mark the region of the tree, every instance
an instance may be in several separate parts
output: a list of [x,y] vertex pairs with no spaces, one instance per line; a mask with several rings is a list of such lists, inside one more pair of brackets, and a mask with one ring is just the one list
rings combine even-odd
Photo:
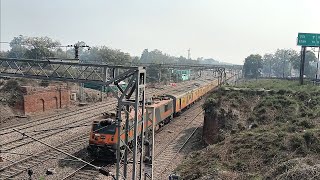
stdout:
[[84,62],[99,63],[114,64],[119,65],[123,65],[131,62],[131,56],[127,53],[122,52],[119,50],[115,49],[111,49],[105,46],[101,46],[103,47],[92,47],[89,51],[85,51],[80,57]]
[[[317,70],[316,67],[312,64],[317,61],[317,57],[315,55],[312,51],[307,51],[306,53],[305,62],[304,75],[306,75],[308,77],[314,77],[316,73]],[[293,56],[292,56],[290,60],[293,66],[293,68],[298,69],[300,69],[301,55],[297,53]]]
[[263,57],[263,66],[262,73],[269,76],[270,77],[273,73],[272,68],[273,70],[272,66],[274,62],[274,55],[272,54],[265,54]]
[[21,35],[17,36],[19,37],[14,37],[12,41],[10,43],[10,47],[11,47],[10,51],[9,51],[7,56],[9,57],[7,58],[26,58],[25,55],[26,51],[27,53],[27,48],[24,46],[25,42],[25,37]]
[[0,57],[8,57],[8,51],[0,51]]
[[274,53],[273,58],[273,66],[272,64],[273,73],[278,77],[286,77],[291,74],[290,71],[290,61],[291,57],[295,55],[296,53],[297,52],[291,49],[279,49]]
[[140,63],[140,58],[138,56],[134,56],[132,59],[132,63],[136,64],[139,63]]
[[247,78],[256,78],[260,76],[261,74],[261,70],[263,66],[262,62],[262,58],[261,55],[255,54],[254,56],[253,54],[249,56],[245,59],[244,67],[243,65],[244,72],[244,76]]
[[144,49],[144,52],[143,50],[142,54],[140,58],[140,62],[143,63],[148,63],[148,58],[149,54],[148,49]]
[[54,56],[54,48],[61,44],[57,41],[55,41],[48,37],[28,37],[20,35],[18,37],[14,37],[14,38],[10,43],[11,50],[9,51],[9,55],[7,56],[14,58],[21,58],[40,59]]
[[267,75],[270,76],[284,77],[291,76],[291,71],[293,67],[292,64],[291,58],[294,56],[298,55],[298,54],[295,50],[289,49],[277,49],[276,53],[266,54],[263,57],[263,66],[262,73]]

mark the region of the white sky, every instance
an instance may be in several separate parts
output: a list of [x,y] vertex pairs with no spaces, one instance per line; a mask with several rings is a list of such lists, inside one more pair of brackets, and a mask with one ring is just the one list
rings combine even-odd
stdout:
[[[245,57],[253,53],[261,54],[274,52],[278,48],[287,48],[300,49],[296,45],[296,39],[298,32],[320,33],[320,0],[112,0],[1,0],[1,41],[11,41],[14,36],[22,35],[29,36],[49,36],[65,45],[74,43],[81,40],[92,46],[99,45],[105,45],[112,48],[120,49],[133,55],[141,55],[143,49],[147,48],[151,50],[156,48],[175,56],[187,56],[187,49],[191,48],[191,57],[195,59],[199,57],[210,57],[231,63],[242,64]],[[2,49],[7,49],[8,45],[2,44]]]

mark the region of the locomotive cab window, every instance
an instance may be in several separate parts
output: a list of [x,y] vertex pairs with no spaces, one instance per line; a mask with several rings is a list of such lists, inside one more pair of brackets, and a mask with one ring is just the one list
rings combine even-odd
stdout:
[[116,125],[114,124],[106,126],[101,126],[99,122],[98,124],[93,124],[93,133],[108,134],[115,134],[116,129]]

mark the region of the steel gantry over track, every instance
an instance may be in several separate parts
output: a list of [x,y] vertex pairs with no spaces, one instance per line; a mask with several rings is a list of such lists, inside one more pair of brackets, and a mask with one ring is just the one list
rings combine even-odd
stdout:
[[[85,64],[74,62],[67,62],[60,60],[44,60],[22,59],[18,59],[0,58],[0,77],[17,77],[38,79],[69,82],[84,83],[88,82],[106,86],[113,84],[117,86],[120,93],[113,92],[114,96],[118,99],[117,112],[117,119],[115,122],[118,131],[117,160],[116,179],[127,179],[127,165],[129,161],[128,151],[129,153],[128,134],[129,128],[128,123],[125,127],[125,143],[120,139],[121,124],[124,119],[127,123],[129,118],[133,118],[134,122],[132,127],[134,132],[132,154],[132,179],[137,179],[137,169],[139,169],[139,178],[141,178],[143,162],[139,160],[142,159],[143,149],[144,136],[138,137],[140,127],[144,133],[143,129],[145,122],[144,110],[145,106],[145,93],[146,71],[144,67],[133,67],[117,66],[101,64]],[[124,89],[118,85],[122,81],[127,81],[129,85]],[[134,111],[134,115],[129,117],[130,113],[127,110]],[[138,159],[138,154],[140,154],[140,159]],[[140,164],[140,169],[136,167]],[[121,143],[125,146],[120,147]],[[120,172],[123,168],[123,173]]]
[[159,72],[159,81],[160,83],[161,75],[161,69],[191,69],[197,72],[199,77],[200,77],[203,71],[212,71],[214,76],[219,78],[218,79],[218,83],[224,82],[226,79],[226,74],[227,72],[233,74],[241,74],[238,72],[241,72],[243,67],[242,65],[223,65],[203,64],[195,64],[169,63],[137,63],[133,64],[128,64],[129,66],[132,65],[142,66],[147,68],[150,67],[157,68]]

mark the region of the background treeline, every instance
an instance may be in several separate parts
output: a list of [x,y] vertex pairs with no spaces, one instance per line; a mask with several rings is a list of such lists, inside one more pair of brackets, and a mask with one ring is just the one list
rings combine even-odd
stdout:
[[[188,59],[182,56],[178,57],[172,56],[157,49],[150,51],[148,49],[144,49],[140,57],[130,55],[130,54],[117,49],[113,49],[106,46],[99,46],[81,47],[87,45],[85,42],[81,41],[75,44],[80,46],[79,51],[79,60],[84,63],[102,63],[120,65],[130,65],[144,63],[154,63],[161,64],[165,63],[188,64],[213,64],[218,65],[227,63],[220,62],[211,58],[206,59],[201,57],[196,59]],[[10,45],[10,49],[6,51],[0,51],[0,57],[34,59],[52,59],[56,58],[61,59],[73,59],[75,56],[75,51],[73,47],[65,47],[68,45],[63,45],[59,42],[48,37],[29,37],[21,35],[20,36],[14,37],[9,44]],[[172,80],[179,81],[179,77],[173,76],[170,69],[160,69],[156,66],[147,68],[148,81],[154,82]]]
[[[150,51],[147,49],[143,50],[141,57],[135,56],[131,56],[129,53],[123,52],[117,49],[112,49],[106,46],[92,46],[89,48],[79,48],[79,60],[87,62],[97,62],[115,64],[138,63],[162,63],[203,64],[221,64],[220,62],[211,58],[207,59],[202,58],[192,59],[188,59],[182,56],[179,57],[171,56],[157,49]],[[29,37],[21,35],[15,38],[9,43],[11,49],[7,51],[0,51],[0,57],[16,58],[39,59],[55,58],[70,59],[74,58],[74,49],[71,47],[66,47],[59,42],[48,37]],[[86,45],[86,43],[82,41],[76,43],[77,45],[82,46]]]
[[[249,56],[245,59],[243,70],[244,70],[244,76],[248,78],[254,78],[262,76],[267,77],[285,77],[283,78],[292,77],[298,77],[299,75],[300,61],[301,57],[300,52],[290,49],[279,49],[275,52],[270,54],[261,55],[257,54],[253,54]],[[306,51],[305,71],[304,75],[309,78],[314,78],[317,72],[317,62],[318,60],[314,52],[315,51]]]

